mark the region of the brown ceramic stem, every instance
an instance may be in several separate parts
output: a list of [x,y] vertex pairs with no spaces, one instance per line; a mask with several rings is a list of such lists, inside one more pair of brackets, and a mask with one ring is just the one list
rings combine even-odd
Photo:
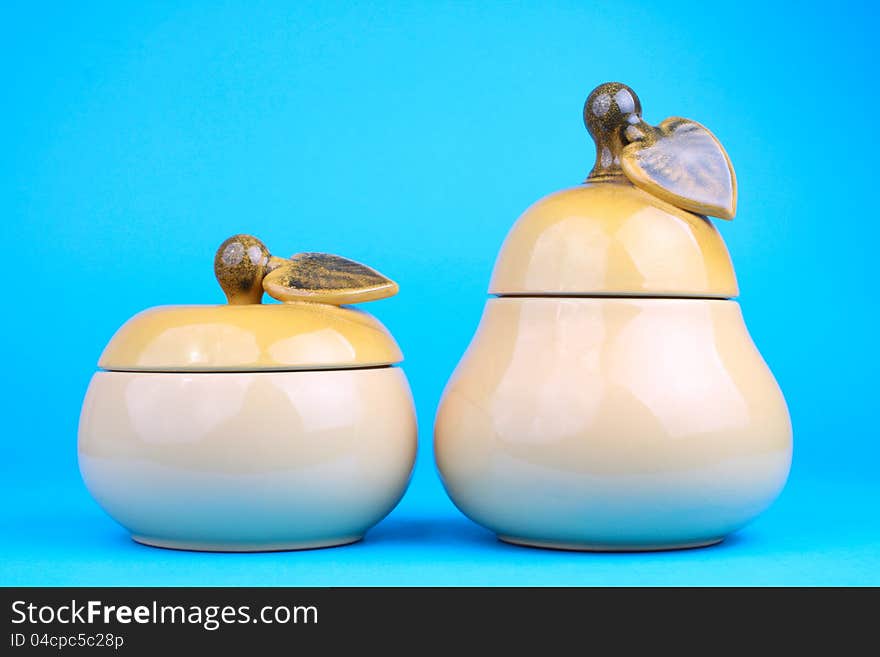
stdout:
[[641,105],[638,97],[632,89],[622,83],[611,82],[600,85],[592,91],[584,105],[584,122],[595,143],[596,149],[596,160],[592,170],[587,178],[588,182],[619,180],[626,180],[620,161],[621,152],[625,146],[636,138],[643,137],[651,128],[641,119]]

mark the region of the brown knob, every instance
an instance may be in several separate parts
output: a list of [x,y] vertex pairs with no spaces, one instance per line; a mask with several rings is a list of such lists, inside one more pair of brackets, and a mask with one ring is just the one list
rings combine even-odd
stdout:
[[596,145],[596,162],[587,180],[605,180],[624,177],[619,163],[621,152],[625,146],[639,136],[640,132],[651,129],[643,122],[641,115],[641,103],[635,92],[628,86],[618,82],[610,82],[599,85],[591,92],[585,103],[583,112],[584,122]]
[[229,304],[259,304],[262,300],[263,291],[262,282],[265,275],[270,272],[275,262],[264,243],[253,235],[239,234],[226,239],[217,250],[214,263],[215,276],[226,295]]

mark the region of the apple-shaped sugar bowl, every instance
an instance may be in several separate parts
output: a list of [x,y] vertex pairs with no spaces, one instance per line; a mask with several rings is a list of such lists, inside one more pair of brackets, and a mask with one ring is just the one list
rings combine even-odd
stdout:
[[610,82],[591,92],[583,116],[597,147],[596,163],[585,183],[544,197],[526,210],[509,233],[497,259],[482,320],[467,351],[446,387],[435,423],[435,456],[447,491],[460,510],[507,541],[531,546],[593,550],[642,550],[693,547],[716,543],[754,518],[778,496],[788,476],[792,452],[792,431],[784,396],[749,335],[737,301],[738,287],[726,245],[706,214],[731,220],[735,212],[736,182],[728,157],[716,138],[702,124],[674,117],[653,128],[642,120],[640,102],[630,87]]
[[[304,253],[285,259],[272,256],[261,241],[249,235],[237,235],[223,242],[215,257],[215,273],[227,297],[228,304],[154,307],[133,317],[118,330],[104,350],[85,397],[79,425],[79,465],[88,490],[106,512],[129,531],[135,541],[159,547],[219,551],[287,550],[333,546],[357,541],[396,506],[407,487],[416,455],[417,431],[414,405],[397,343],[373,315],[344,305],[395,295],[398,285],[367,266],[330,254]],[[264,291],[283,303],[261,304]]]

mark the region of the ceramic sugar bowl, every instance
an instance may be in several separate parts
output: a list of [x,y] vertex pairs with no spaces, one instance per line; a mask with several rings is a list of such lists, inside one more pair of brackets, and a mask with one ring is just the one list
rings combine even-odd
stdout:
[[[223,305],[158,307],[136,315],[120,328],[104,350],[84,400],[79,429],[79,462],[83,479],[97,502],[139,542],[169,548],[235,551],[312,548],[356,542],[395,506],[406,489],[415,459],[417,432],[414,407],[399,348],[384,326],[369,313],[340,305],[391,296],[398,286],[368,267],[333,255],[306,253],[287,259],[273,257],[258,239],[240,234],[224,242],[216,256],[215,271],[230,303]],[[263,289],[284,303],[262,305]]]
[[653,128],[642,120],[639,99],[625,84],[609,83],[596,88],[585,103],[585,122],[597,145],[597,162],[585,183],[539,200],[517,220],[498,255],[489,290],[491,294],[477,332],[446,388],[435,422],[435,456],[447,492],[462,512],[506,541],[540,547],[594,550],[645,550],[701,546],[716,543],[754,518],[778,496],[789,474],[793,434],[783,394],[749,336],[737,301],[737,283],[726,245],[706,214],[731,220],[735,212],[736,181],[727,156],[717,139],[699,123],[675,117]]

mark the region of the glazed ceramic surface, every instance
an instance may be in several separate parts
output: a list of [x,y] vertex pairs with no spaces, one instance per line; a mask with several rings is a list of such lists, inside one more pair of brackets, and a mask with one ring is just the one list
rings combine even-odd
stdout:
[[368,313],[356,309],[325,304],[301,302],[269,305],[257,304],[235,305],[167,306],[148,309],[134,316],[117,331],[100,357],[99,365],[102,369],[136,371],[234,371],[318,369],[375,366],[400,362],[403,357],[394,339],[378,319]]
[[737,182],[732,164],[720,140],[704,126],[691,119],[670,116],[655,127],[643,120],[641,102],[633,90],[619,81],[599,85],[588,96],[583,109],[584,123],[596,145],[596,161],[587,179],[592,182],[626,180],[651,194],[689,212],[729,219],[735,217],[737,201]]
[[646,550],[703,546],[717,542],[759,514],[777,497],[787,479],[792,455],[792,431],[785,401],[771,373],[749,337],[735,297],[739,292],[730,254],[708,214],[731,220],[735,214],[737,188],[734,170],[720,141],[700,123],[674,116],[653,127],[642,119],[640,101],[629,86],[608,82],[594,89],[584,106],[584,121],[596,145],[596,161],[584,184],[545,196],[528,208],[512,227],[497,257],[489,291],[498,297],[489,300],[477,332],[446,388],[435,419],[435,456],[447,493],[465,514],[506,541],[534,546],[586,550]]
[[399,291],[398,285],[375,270],[361,263],[333,254],[308,252],[295,254],[289,258],[273,256],[264,243],[253,235],[239,234],[226,239],[215,252],[214,273],[230,305],[261,304],[264,292],[282,302],[305,301],[331,305],[351,304],[391,297]]
[[738,295],[737,282],[728,251],[718,231],[708,219],[680,209],[639,189],[624,179],[611,182],[588,183],[552,194],[538,201],[519,218],[505,240],[497,259],[490,285],[491,294],[543,295],[670,296],[727,298]]
[[787,478],[791,457],[791,428],[783,396],[748,334],[737,302],[717,300],[500,298],[489,300],[477,333],[447,387],[435,423],[435,455],[448,493],[464,513],[508,541],[554,547],[588,549],[644,549],[694,546],[716,542],[758,515],[778,494]]
[[79,433],[80,470],[90,492],[111,517],[128,529],[136,541],[163,547],[204,550],[264,550],[320,547],[355,542],[397,504],[407,485],[416,455],[417,430],[413,403],[406,377],[399,367],[325,371],[205,373],[97,372],[91,381],[82,410]]
[[[338,304],[387,297],[397,292],[397,284],[365,265],[332,254],[300,253],[288,259],[273,256],[259,238],[239,233],[222,242],[214,257],[214,274],[229,304],[149,308],[123,324],[106,346],[85,397],[79,425],[79,462],[83,479],[97,502],[139,542],[169,548],[234,551],[297,549],[339,545],[356,541],[395,506],[407,486],[416,455],[417,431],[413,401],[405,375],[397,366],[403,356],[389,331],[371,314]],[[285,303],[262,305],[264,291]]]

